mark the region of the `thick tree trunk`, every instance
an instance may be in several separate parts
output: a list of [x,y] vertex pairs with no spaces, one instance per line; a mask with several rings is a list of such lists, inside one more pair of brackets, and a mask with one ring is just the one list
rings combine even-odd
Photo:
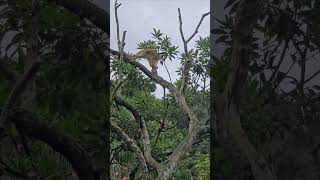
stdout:
[[77,140],[61,131],[53,127],[49,127],[47,124],[43,123],[46,120],[40,120],[37,115],[28,111],[18,109],[14,114],[9,117],[10,121],[14,123],[19,131],[24,134],[28,136],[44,142],[48,144],[55,151],[59,153],[65,157],[72,165],[72,167],[76,172],[80,180],[98,180],[100,175],[95,170],[94,165],[86,151],[80,143]]
[[[266,162],[251,143],[241,125],[239,107],[241,95],[243,91],[243,84],[246,82],[251,55],[251,49],[250,48],[253,30],[253,27],[257,20],[257,18],[261,13],[264,1],[254,0],[242,0],[239,5],[239,9],[238,9],[234,27],[233,42],[233,47],[229,69],[230,69],[224,91],[221,93],[216,92],[215,109],[217,120],[218,138],[226,153],[232,162],[233,174],[235,179],[239,180],[248,180],[252,179],[259,180],[273,180],[274,178]],[[247,173],[249,169],[252,173]]]
[[[27,55],[26,63],[23,71],[27,71],[35,61],[39,61],[40,58],[38,53],[39,49],[38,37],[39,19],[39,14],[38,10],[40,7],[39,0],[32,0],[31,5],[31,12],[32,16],[30,21],[30,25],[26,28],[24,30],[25,34],[29,35],[29,37],[27,40],[27,52],[26,57]],[[34,77],[27,85],[24,92],[21,96],[21,106],[25,109],[32,111],[34,107],[35,103],[34,103],[36,96],[36,86],[35,79]]]

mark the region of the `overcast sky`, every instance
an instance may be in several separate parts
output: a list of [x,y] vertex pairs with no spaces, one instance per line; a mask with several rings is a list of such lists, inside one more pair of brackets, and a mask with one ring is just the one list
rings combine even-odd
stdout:
[[[188,38],[194,31],[203,13],[209,12],[210,6],[210,0],[164,0],[160,1],[152,0],[137,0],[133,1],[125,0],[118,0],[118,3],[122,3],[122,4],[118,11],[121,35],[123,30],[127,30],[125,52],[135,53],[138,52],[137,47],[137,43],[150,39],[153,28],[159,29],[171,38],[173,44],[179,46],[179,50],[182,50],[182,40],[179,32],[178,7],[181,10],[183,23],[183,30],[186,38]],[[116,42],[117,42],[116,35],[116,28],[114,12],[114,4],[115,0],[110,0],[111,38],[111,48],[117,49]],[[200,35],[201,37],[209,36],[210,18],[208,15],[204,20],[199,30],[199,33],[195,36],[194,40],[198,39]],[[178,77],[175,72],[179,66],[179,60],[177,59],[170,62],[169,59],[166,63],[171,75],[172,80],[175,81]],[[158,74],[167,80],[170,80],[164,67],[159,62],[158,69]],[[163,94],[163,89],[158,85],[155,95],[160,98]],[[146,60],[140,62],[150,68]],[[189,49],[194,46],[194,41],[189,43]]]

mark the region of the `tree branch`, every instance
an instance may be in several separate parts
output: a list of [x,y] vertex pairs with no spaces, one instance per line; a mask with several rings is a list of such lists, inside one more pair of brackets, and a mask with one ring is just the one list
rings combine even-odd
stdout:
[[188,51],[188,47],[187,45],[197,33],[200,26],[203,20],[206,16],[210,14],[210,12],[203,14],[193,34],[186,40],[185,39],[184,34],[182,28],[182,18],[180,10],[180,8],[178,8],[178,12],[179,16],[178,15],[179,21],[179,28],[181,36],[184,46],[184,51],[186,59],[186,61],[183,67],[182,72],[182,78],[181,76],[182,81],[180,89],[180,93],[184,95],[187,88],[189,76],[190,76],[189,72],[192,65],[193,58],[190,58]]
[[274,78],[276,74],[277,74],[282,63],[284,59],[286,52],[288,48],[289,40],[285,40],[285,44],[283,49],[279,60],[276,66],[276,68],[272,74],[269,80],[270,83]]
[[117,92],[117,91],[121,86],[123,82],[123,80],[120,80],[116,86],[113,90],[110,96],[110,100],[111,102],[114,98]]
[[189,148],[191,146],[192,146],[199,136],[201,132],[208,132],[208,126],[204,126],[204,127],[197,126],[190,132],[188,134],[179,144],[177,148],[176,147],[174,151],[168,158],[167,167],[167,171],[171,173],[172,173],[175,168],[176,168],[181,157]]
[[253,35],[253,28],[264,7],[266,1],[254,0],[241,0],[237,10],[232,37],[233,39],[231,58],[229,66],[230,71],[228,74],[226,84],[223,93],[217,92],[216,101],[215,100],[218,131],[218,139],[223,146],[234,165],[234,175],[236,179],[239,177],[239,171],[243,171],[246,165],[250,164],[251,169],[254,179],[265,180],[272,180],[274,177],[265,159],[257,151],[254,146],[250,141],[243,128],[240,119],[240,102],[242,94],[244,90],[243,85],[246,83],[252,51],[251,46]]
[[147,129],[146,124],[143,118],[141,118],[141,122],[142,126],[141,130],[142,140],[144,147],[144,153],[145,157],[150,165],[156,169],[157,169],[158,172],[163,171],[163,165],[155,160],[152,155],[152,151],[150,139],[149,134]]
[[109,13],[104,10],[100,8],[96,5],[88,0],[47,0],[50,2],[54,2],[61,6],[62,6],[75,14],[76,14],[82,18],[86,18],[102,30],[107,34],[109,35],[110,33],[110,22]]
[[[150,78],[157,83],[166,88],[169,89],[169,90],[175,99],[180,108],[186,113],[187,113],[190,119],[189,131],[191,131],[191,130],[195,125],[197,122],[199,125],[199,121],[198,119],[194,114],[190,107],[188,105],[184,96],[179,93],[174,85],[165,80],[161,77],[156,74],[149,71],[146,67],[139,63],[130,59],[130,57],[126,54],[124,54],[124,61],[131,64],[136,67],[140,69],[143,72]],[[110,49],[110,53],[115,55],[119,55],[119,52]]]
[[[124,58],[123,58],[125,62],[129,63],[138,68],[143,72],[151,79],[162,86],[167,87],[165,88],[169,89],[172,94],[176,94],[177,92],[176,87],[169,82],[164,79],[156,74],[150,71],[143,65],[131,59],[128,54],[124,53]],[[116,56],[118,56],[120,55],[119,52],[114,50],[110,49],[110,53]]]
[[131,112],[134,117],[137,124],[141,127],[141,117],[139,113],[132,105],[128,103],[118,96],[115,96],[114,99],[116,103],[120,105],[125,107],[125,108]]
[[178,14],[179,22],[179,29],[180,33],[184,46],[184,50],[186,57],[188,52],[187,46],[187,43],[185,39],[182,27],[183,21],[182,23],[182,18],[180,8],[178,8],[178,12],[179,16]]
[[[17,100],[24,91],[26,86],[32,79],[36,73],[40,65],[40,62],[37,60],[33,62],[33,63],[30,67],[26,72],[16,84],[10,93],[8,98],[4,106],[0,116],[0,130],[2,127],[3,129],[11,110],[14,109],[13,106],[16,102]],[[2,133],[1,130],[0,133]]]
[[208,13],[203,14],[194,32],[186,41],[186,43],[189,43],[196,34],[197,34],[201,24],[204,18],[210,14],[210,12],[206,12]]
[[28,111],[19,109],[13,114],[9,116],[10,121],[13,122],[19,131],[20,132],[28,136],[42,141],[46,143],[53,148],[53,150],[62,154],[71,164],[73,168],[76,172],[80,180],[97,180],[99,175],[95,172],[93,163],[91,162],[89,157],[87,153],[83,147],[74,139],[70,136],[65,134],[59,130],[53,127],[49,127],[47,124],[43,123],[45,121],[39,119],[35,114]]
[[123,106],[129,110],[133,115],[136,121],[139,125],[141,132],[142,140],[144,148],[144,155],[148,163],[153,167],[158,170],[158,171],[163,169],[161,164],[156,161],[152,156],[151,150],[151,146],[149,134],[144,120],[143,119],[140,115],[138,111],[134,107],[117,96],[117,97],[114,98],[117,103]]
[[304,81],[306,83],[308,83],[310,81],[319,74],[320,74],[320,70],[319,70],[313,74]]
[[148,180],[148,170],[146,162],[143,154],[140,149],[132,139],[119,127],[116,124],[112,123],[111,122],[111,127],[114,132],[119,136],[120,136],[122,140],[126,142],[126,143],[136,156],[138,160],[140,168],[142,172],[142,179],[144,180]]
[[137,110],[131,105],[123,100],[119,97],[114,97],[115,101],[119,104],[125,107],[132,113],[135,118],[137,123],[139,123],[141,132],[142,140],[144,148],[144,156],[147,161],[151,166],[155,168],[160,175],[165,172],[169,174],[171,174],[173,171],[177,166],[177,164],[181,157],[195,141],[203,131],[207,133],[209,129],[208,126],[196,126],[193,128],[191,130],[188,134],[184,139],[178,146],[174,151],[172,155],[168,158],[168,161],[165,166],[161,163],[158,162],[153,158],[151,150],[151,146],[149,134],[144,120],[143,119],[139,114],[138,110]]
[[[116,0],[114,4],[115,15],[116,23],[117,40],[118,42],[118,50],[120,54],[119,56],[120,64],[120,68],[118,68],[118,72],[119,72],[118,76],[118,80],[120,85],[118,88],[119,90],[119,94],[121,94],[121,84],[123,80],[123,75],[121,67],[123,62],[124,48],[126,35],[126,31],[123,31],[122,38],[122,40],[119,39],[121,39],[120,34],[119,20],[118,15],[118,8],[122,5],[120,4],[122,3],[118,4],[118,1]],[[113,92],[117,93],[117,91],[115,91]]]

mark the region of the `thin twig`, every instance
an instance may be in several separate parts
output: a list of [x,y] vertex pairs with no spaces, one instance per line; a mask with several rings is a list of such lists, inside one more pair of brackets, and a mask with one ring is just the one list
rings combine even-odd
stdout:
[[284,47],[281,54],[280,58],[276,66],[276,68],[272,75],[271,76],[269,80],[270,83],[274,78],[276,74],[277,74],[282,63],[284,59],[286,53],[288,49],[289,40],[286,40],[284,46]]
[[119,5],[117,0],[116,0],[114,5],[115,9],[115,15],[116,23],[117,31],[117,35],[118,45],[119,45],[120,37],[120,33],[119,30],[120,32],[119,28],[120,30],[119,26],[118,11],[117,13],[118,8],[121,6],[121,2]]
[[210,14],[210,12],[206,12],[208,13],[203,14],[194,32],[187,40],[186,43],[189,43],[192,38],[197,34],[201,24],[204,18]]
[[123,143],[116,148],[111,151],[115,151],[110,159],[110,162],[112,162],[116,155],[117,154],[122,151],[126,148],[126,145],[125,147]]
[[320,70],[319,70],[316,72],[304,81],[306,83],[307,83],[319,74],[320,74]]
[[[119,77],[119,82],[117,86],[116,87],[115,91],[113,93],[121,92],[121,86],[123,79],[122,75],[123,76],[121,68],[123,62],[124,54],[124,48],[126,35],[126,31],[124,31],[122,35],[122,40],[120,37],[120,30],[118,14],[118,9],[121,5],[121,2],[119,5],[117,0],[116,0],[114,5],[115,11],[116,24],[117,30],[117,34],[118,48],[120,55],[119,60],[120,60]],[[112,94],[111,99],[112,100],[114,96],[114,94]]]
[[110,97],[110,101],[113,101],[113,99],[115,96],[117,92],[117,91],[121,86],[123,82],[123,80],[120,80],[116,86],[113,90]]
[[186,61],[183,67],[182,72],[182,81],[180,91],[181,94],[185,94],[186,88],[188,82],[189,74],[190,69],[192,65],[192,60],[189,56],[188,50],[188,46],[187,45],[198,32],[198,30],[203,20],[206,16],[210,14],[210,12],[208,12],[202,15],[202,16],[193,34],[186,40],[185,39],[182,28],[182,23],[183,25],[182,18],[180,8],[178,8],[178,12],[179,24],[180,25],[179,28],[182,39],[184,46],[184,52],[186,57]]
[[187,57],[188,48],[187,50],[187,43],[185,39],[182,27],[183,22],[182,24],[182,18],[180,10],[180,8],[178,8],[178,12],[179,16],[178,15],[179,21],[179,25],[180,35],[181,35],[184,46],[184,50]]
[[170,82],[172,85],[172,81],[170,73],[168,70],[167,66],[166,65],[164,60],[163,62],[164,66],[168,74],[170,81]]

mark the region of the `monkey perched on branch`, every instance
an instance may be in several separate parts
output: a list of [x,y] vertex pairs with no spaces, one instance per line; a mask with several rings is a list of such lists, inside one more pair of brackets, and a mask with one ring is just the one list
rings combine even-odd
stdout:
[[136,59],[143,58],[147,59],[151,68],[152,68],[151,71],[152,72],[156,74],[157,74],[157,64],[160,59],[160,56],[158,52],[154,49],[148,48],[149,49],[144,49],[137,53],[132,56],[134,60]]

